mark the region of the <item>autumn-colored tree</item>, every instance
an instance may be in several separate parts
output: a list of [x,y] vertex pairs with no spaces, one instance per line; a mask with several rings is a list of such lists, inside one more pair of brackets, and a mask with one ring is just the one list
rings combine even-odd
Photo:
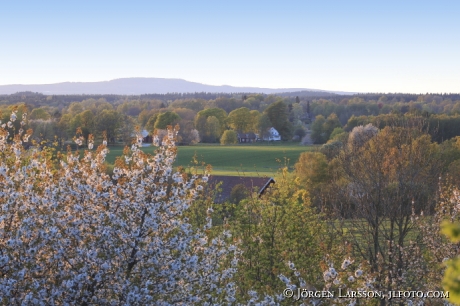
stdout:
[[353,142],[343,147],[341,153],[334,159],[332,190],[327,193],[334,195],[333,204],[337,218],[344,218],[343,228],[354,228],[348,233],[357,253],[370,263],[373,272],[377,273],[377,283],[380,289],[389,290],[396,288],[408,288],[419,285],[421,280],[408,277],[411,259],[406,256],[409,245],[406,239],[414,230],[412,219],[413,212],[420,213],[420,211],[430,212],[433,208],[437,186],[437,179],[442,168],[441,156],[438,145],[430,140],[429,136],[422,133],[419,127],[408,124],[406,127],[387,127],[365,142],[361,142],[356,146]]

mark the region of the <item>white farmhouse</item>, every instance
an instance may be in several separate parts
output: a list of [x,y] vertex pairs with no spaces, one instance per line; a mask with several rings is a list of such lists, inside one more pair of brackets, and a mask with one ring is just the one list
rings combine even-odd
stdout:
[[271,127],[263,137],[263,140],[266,141],[280,141],[281,139],[281,137],[278,131],[273,127]]

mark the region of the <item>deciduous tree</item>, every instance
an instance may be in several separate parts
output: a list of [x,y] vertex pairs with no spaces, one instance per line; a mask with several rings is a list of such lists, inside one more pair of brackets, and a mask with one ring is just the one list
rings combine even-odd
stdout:
[[326,142],[327,141],[326,134],[324,130],[324,124],[326,121],[325,117],[321,115],[317,115],[315,119],[311,126],[311,137],[312,141],[316,144],[321,144]]
[[278,274],[293,275],[286,263],[295,262],[299,272],[307,276],[306,281],[311,284],[315,284],[319,280],[316,276],[321,274],[319,264],[323,256],[319,242],[325,241],[324,223],[320,220],[320,217],[310,205],[308,193],[300,188],[299,181],[288,178],[287,168],[279,174],[275,185],[271,187],[260,199],[256,193],[247,199],[240,202],[236,207],[236,216],[232,224],[235,237],[242,240],[241,248],[243,252],[236,281],[240,284],[240,296],[246,296],[245,288],[252,288],[257,291],[275,295],[285,289],[284,284],[278,280]]
[[396,288],[408,288],[414,285],[408,276],[412,260],[407,255],[407,248],[411,247],[406,240],[409,234],[414,231],[414,225],[411,219],[412,213],[429,212],[433,209],[437,186],[437,179],[442,168],[441,156],[438,145],[430,141],[430,136],[423,134],[419,127],[406,123],[406,127],[387,127],[364,143],[343,146],[343,150],[334,161],[334,179],[331,183],[335,197],[333,203],[338,218],[346,217],[343,226],[349,229],[350,239],[359,255],[370,263],[373,272],[377,273],[377,284],[381,290],[392,290]]
[[122,121],[121,114],[116,111],[112,110],[108,110],[104,109],[96,118],[95,123],[96,128],[96,132],[101,135],[105,132],[107,136],[107,140],[113,143],[119,135],[119,129],[122,125]]
[[29,117],[32,120],[47,120],[51,118],[50,114],[43,108],[37,108],[33,109]]
[[278,101],[269,105],[265,111],[273,126],[280,134],[283,140],[287,140],[292,138],[292,127],[289,122],[287,108],[286,104],[282,101]]
[[233,129],[237,131],[246,132],[250,132],[251,129],[253,125],[253,118],[251,114],[249,109],[245,107],[241,107],[241,108],[236,109],[229,113],[227,120],[228,125]]
[[[208,176],[189,176],[173,170],[173,163],[176,157],[175,132],[171,129],[154,157],[138,150],[143,138],[138,134],[136,145],[126,148],[122,157],[118,158],[111,177],[104,172],[104,163],[108,150],[105,142],[94,151],[92,136],[82,158],[79,152],[59,154],[54,161],[50,150],[24,151],[22,143],[31,135],[22,131],[15,135],[12,144],[6,141],[7,130],[0,127],[0,194],[9,196],[0,196],[0,304],[11,305],[177,305],[235,303],[236,286],[231,280],[238,260],[232,256],[238,249],[227,241],[229,232],[210,237],[205,231],[211,228],[210,209],[205,229],[194,228],[183,214],[201,191]],[[75,140],[79,146],[84,143],[80,134]]]
[[221,144],[223,145],[232,144],[236,144],[238,141],[236,132],[232,130],[226,130],[222,135],[220,141]]
[[223,109],[219,108],[208,108],[197,113],[196,117],[195,118],[195,127],[200,133],[200,135],[204,135],[206,132],[206,119],[211,116],[212,116],[216,117],[219,121],[221,130],[220,133],[221,134],[225,131],[226,127],[226,125],[225,121],[227,117],[227,113]]
[[178,123],[181,118],[178,114],[174,112],[169,111],[159,114],[155,122],[154,128],[157,129],[167,129],[168,126],[173,126]]

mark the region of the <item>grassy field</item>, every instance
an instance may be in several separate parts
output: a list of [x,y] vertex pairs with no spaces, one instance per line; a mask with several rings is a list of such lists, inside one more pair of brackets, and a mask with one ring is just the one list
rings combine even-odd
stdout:
[[[280,166],[286,165],[293,167],[301,153],[313,150],[314,146],[301,146],[296,143],[290,144],[281,143],[279,144],[262,144],[242,145],[226,146],[202,144],[193,146],[184,146],[178,147],[178,155],[175,165],[187,168],[192,164],[194,155],[198,161],[212,165],[213,169],[212,173],[216,175],[239,175],[254,176],[273,176]],[[110,152],[107,156],[107,162],[113,164],[115,157],[121,155],[123,147],[109,147]],[[141,150],[147,153],[153,153],[155,147],[146,147]]]

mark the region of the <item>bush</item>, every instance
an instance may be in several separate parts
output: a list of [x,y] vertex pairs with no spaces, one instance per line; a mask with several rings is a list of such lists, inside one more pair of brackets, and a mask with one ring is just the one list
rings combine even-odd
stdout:
[[223,145],[232,144],[236,144],[238,141],[236,132],[232,130],[226,130],[221,137],[220,141],[222,146]]

